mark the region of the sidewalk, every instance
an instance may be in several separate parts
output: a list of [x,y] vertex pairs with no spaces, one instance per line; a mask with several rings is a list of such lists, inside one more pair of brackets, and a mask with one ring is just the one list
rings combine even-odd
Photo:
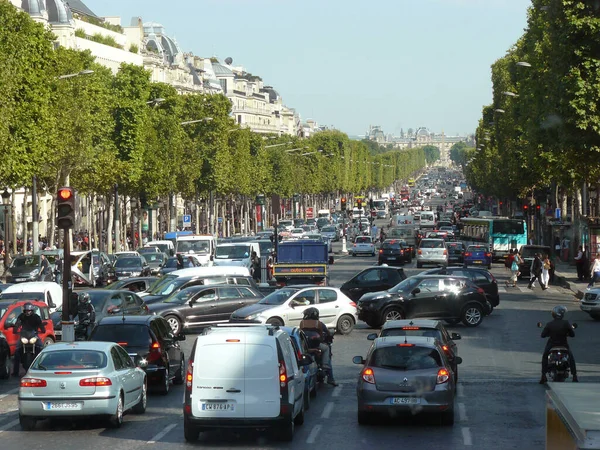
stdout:
[[566,262],[559,261],[555,263],[555,279],[553,284],[569,289],[575,293],[579,291],[585,292],[588,284],[588,281],[579,281],[577,278],[577,273],[575,265],[572,265]]

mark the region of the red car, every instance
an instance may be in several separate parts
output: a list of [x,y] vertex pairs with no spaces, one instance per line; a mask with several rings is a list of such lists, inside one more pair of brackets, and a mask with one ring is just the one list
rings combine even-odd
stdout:
[[10,348],[11,355],[13,355],[20,335],[14,333],[13,327],[18,317],[23,311],[23,305],[29,302],[36,308],[34,312],[40,316],[46,328],[46,333],[40,333],[39,337],[42,341],[44,346],[55,342],[56,340],[52,321],[50,319],[49,309],[47,304],[43,302],[22,300],[23,301],[14,301],[0,302],[0,329],[6,338]]

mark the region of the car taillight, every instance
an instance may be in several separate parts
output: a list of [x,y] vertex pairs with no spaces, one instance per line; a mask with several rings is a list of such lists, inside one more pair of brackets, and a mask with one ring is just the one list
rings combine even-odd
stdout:
[[443,255],[447,255],[448,253],[446,249],[443,251]]
[[355,302],[353,301],[351,301],[350,304],[352,307],[356,307],[357,306]]
[[446,345],[442,345],[442,349],[446,352],[450,351],[449,350],[449,347]]
[[382,248],[381,250],[380,248],[379,253],[382,254],[383,252]]
[[280,361],[279,364],[279,378],[280,386],[281,388],[285,388],[288,380],[285,363],[284,361]]
[[375,384],[374,373],[373,369],[369,368],[365,368],[362,373],[362,379],[366,382],[371,384]]
[[20,382],[20,387],[31,388],[45,387],[48,385],[47,384],[46,380],[42,379],[32,378],[22,378]]
[[353,244],[353,247],[356,247],[356,244]]
[[127,346],[129,344],[126,342],[117,342],[117,344],[123,347]]
[[437,375],[437,384],[441,384],[446,383],[449,379],[449,371],[446,369],[444,368],[440,368]]
[[157,342],[153,342],[150,346],[149,348],[148,361],[151,362],[159,361],[161,359],[162,355],[160,344]]
[[111,380],[109,378],[103,377],[93,377],[89,378],[85,378],[79,381],[79,385],[83,387],[102,386],[111,386],[112,384]]
[[485,294],[485,292],[482,288],[478,287],[480,288],[477,288],[477,293],[481,294]]
[[464,255],[465,256],[469,257],[473,255],[472,254],[471,252],[465,252]]
[[484,255],[487,257],[491,257],[492,255],[492,253],[489,253],[489,252]]
[[422,251],[420,248],[418,251],[419,256],[420,255],[422,255]]
[[192,390],[193,380],[193,362],[192,360],[188,361],[188,362],[186,374],[186,388],[189,392],[190,391]]

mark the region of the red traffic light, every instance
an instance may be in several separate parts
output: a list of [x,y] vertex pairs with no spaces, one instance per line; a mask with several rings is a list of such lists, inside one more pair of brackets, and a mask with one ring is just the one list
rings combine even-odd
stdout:
[[525,210],[527,210],[528,209],[528,205],[524,205],[523,208]]
[[346,198],[342,198],[341,201],[343,203],[345,203],[346,202]]
[[63,188],[58,191],[58,197],[62,200],[68,200],[73,196],[73,192],[72,189],[67,188]]
[[540,205],[536,205],[536,209],[539,211],[541,207]]

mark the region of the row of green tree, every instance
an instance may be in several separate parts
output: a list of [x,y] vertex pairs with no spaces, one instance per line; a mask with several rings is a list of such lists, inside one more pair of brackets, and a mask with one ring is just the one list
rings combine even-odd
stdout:
[[466,166],[465,174],[470,184],[483,193],[500,197],[522,197],[536,189],[549,186],[553,183],[568,190],[575,190],[584,182],[596,182],[600,174],[600,35],[600,7],[598,3],[578,0],[533,0],[528,12],[528,25],[519,41],[492,65],[493,103],[485,107],[476,133],[477,149],[462,163]]
[[[122,194],[136,196],[143,194],[149,199],[174,193],[190,198],[212,191],[221,195],[235,194],[251,196],[259,193],[289,196],[295,193],[356,192],[389,186],[396,180],[403,179],[439,157],[439,151],[417,148],[406,151],[391,151],[372,155],[365,144],[336,131],[318,133],[307,139],[285,136],[270,139],[237,126],[230,116],[231,103],[224,95],[179,95],[171,85],[150,82],[150,74],[141,67],[123,64],[117,74],[96,63],[90,53],[53,46],[54,36],[45,28],[7,2],[0,2],[0,122],[0,172],[7,187],[29,186],[34,175],[52,192],[67,181],[82,193],[107,195],[117,183]],[[64,74],[81,74],[65,78]]]

